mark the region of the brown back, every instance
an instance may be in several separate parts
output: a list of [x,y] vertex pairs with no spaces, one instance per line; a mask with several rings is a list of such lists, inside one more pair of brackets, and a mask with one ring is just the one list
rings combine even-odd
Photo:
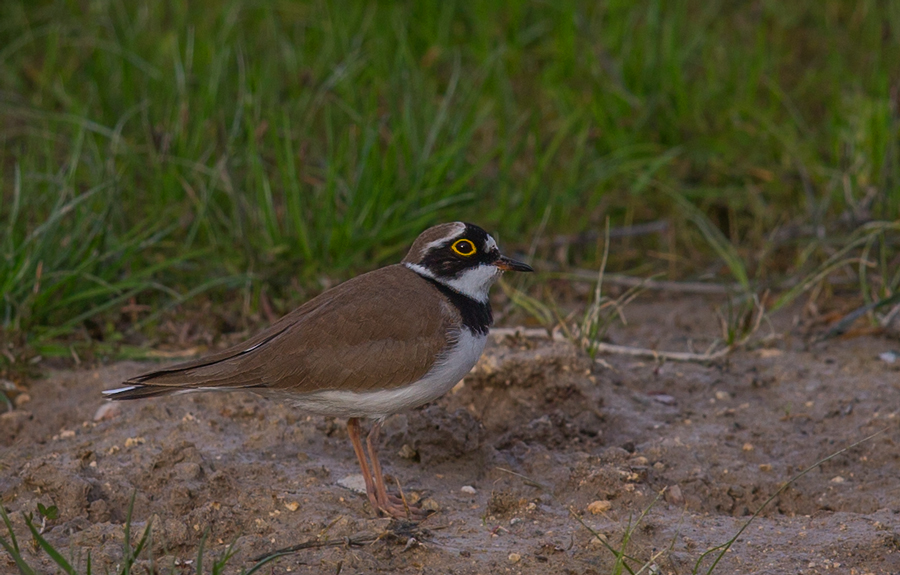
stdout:
[[428,371],[454,334],[453,330],[458,321],[458,313],[433,285],[402,265],[392,265],[354,278],[327,291],[296,309],[250,340],[213,355],[133,378],[126,383],[179,388],[256,388],[304,393],[320,390],[370,391],[395,388],[418,380]]

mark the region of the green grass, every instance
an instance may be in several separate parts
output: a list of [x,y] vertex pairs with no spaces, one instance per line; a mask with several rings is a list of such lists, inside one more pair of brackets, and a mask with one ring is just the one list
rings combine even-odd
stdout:
[[[152,523],[148,521],[139,538],[134,543],[131,532],[135,494],[133,494],[126,513],[126,518],[123,527],[123,547],[121,561],[117,564],[114,572],[118,575],[127,575],[146,572],[146,567],[136,565],[139,558],[144,557],[149,563],[149,569],[154,573],[181,573],[174,565],[166,566],[155,560],[152,551]],[[92,575],[99,572],[92,564],[90,549],[82,549],[84,557],[66,557],[64,552],[57,548],[43,536],[44,528],[36,526],[33,512],[22,516],[30,533],[33,556],[46,555],[49,562],[58,568],[58,572],[70,575]],[[0,504],[0,517],[6,529],[5,535],[0,535],[0,544],[17,568],[20,575],[35,575],[39,572],[31,565],[22,550],[13,528],[12,523],[4,507]],[[220,575],[226,572],[227,567],[237,551],[232,544],[211,563],[210,575]],[[200,540],[194,565],[195,573],[203,575],[204,559],[210,559],[205,551],[208,531]],[[240,571],[240,575],[251,575],[279,558],[276,556],[257,561],[251,566]],[[46,509],[39,509],[42,517]],[[103,573],[110,573],[107,567]],[[74,552],[71,548],[69,554]]]
[[[7,343],[33,345],[68,337],[109,339],[135,325],[118,311],[131,301],[163,311],[201,294],[219,304],[247,299],[253,309],[264,284],[281,312],[321,287],[323,276],[337,280],[398,258],[420,229],[439,221],[468,219],[499,233],[502,243],[528,245],[540,227],[546,235],[601,230],[608,216],[613,227],[666,218],[673,232],[611,246],[610,267],[685,276],[727,277],[749,285],[812,272],[844,245],[859,222],[900,216],[900,163],[897,71],[900,67],[900,4],[888,0],[764,2],[689,1],[517,2],[305,2],[237,0],[146,4],[118,0],[25,2],[10,0],[0,4],[0,328]],[[896,268],[896,234],[882,234],[866,253],[883,269]],[[871,300],[897,289],[898,278],[870,273],[861,283]],[[593,246],[571,251],[569,263],[598,266],[603,250]],[[152,328],[160,316],[143,313],[139,328]]]

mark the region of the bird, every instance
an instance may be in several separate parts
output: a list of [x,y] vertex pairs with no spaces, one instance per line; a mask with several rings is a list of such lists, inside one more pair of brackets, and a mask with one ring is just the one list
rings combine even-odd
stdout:
[[[444,395],[470,371],[482,353],[493,319],[488,290],[504,271],[533,272],[533,267],[502,255],[494,238],[479,226],[464,222],[450,222],[428,228],[417,237],[402,261],[357,276],[322,292],[247,341],[204,357],[138,375],[123,382],[122,387],[102,392],[110,400],[132,400],[199,391],[249,391],[285,401],[306,413],[347,419],[347,430],[364,479],[367,498],[374,510],[395,518],[416,520],[428,515],[422,509],[387,491],[378,454],[378,440],[382,423],[388,416],[424,405]],[[360,419],[374,419],[363,448]]]

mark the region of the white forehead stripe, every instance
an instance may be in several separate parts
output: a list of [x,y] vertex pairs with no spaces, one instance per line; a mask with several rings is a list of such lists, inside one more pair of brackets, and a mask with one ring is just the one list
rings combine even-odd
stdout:
[[466,229],[465,223],[460,222],[456,222],[452,224],[454,228],[450,233],[443,237],[433,241],[425,245],[424,253],[426,253],[433,248],[441,246],[450,239],[456,238],[464,233]]

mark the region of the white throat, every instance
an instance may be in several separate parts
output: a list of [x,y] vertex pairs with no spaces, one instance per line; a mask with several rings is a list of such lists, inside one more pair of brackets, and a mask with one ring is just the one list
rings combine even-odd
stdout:
[[487,303],[490,288],[502,272],[495,265],[485,264],[466,270],[456,278],[441,278],[436,276],[428,269],[420,265],[406,262],[405,266],[420,275],[429,278],[442,284],[461,294],[481,303]]

